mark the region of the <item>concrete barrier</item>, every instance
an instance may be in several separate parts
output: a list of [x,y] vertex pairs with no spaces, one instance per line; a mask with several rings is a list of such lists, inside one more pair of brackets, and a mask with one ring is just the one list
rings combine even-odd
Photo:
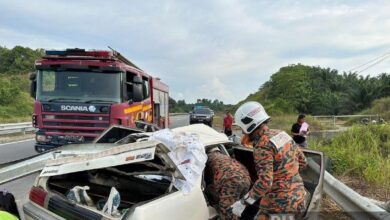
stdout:
[[188,115],[188,113],[169,113],[169,116],[175,116],[184,115]]

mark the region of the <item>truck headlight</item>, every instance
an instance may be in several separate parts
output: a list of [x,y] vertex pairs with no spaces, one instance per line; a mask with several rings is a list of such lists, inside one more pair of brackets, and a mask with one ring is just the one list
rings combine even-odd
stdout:
[[50,140],[45,136],[47,135],[37,134],[36,137],[36,141],[39,142],[47,142]]
[[55,115],[45,115],[45,117],[44,115],[45,119],[55,119]]

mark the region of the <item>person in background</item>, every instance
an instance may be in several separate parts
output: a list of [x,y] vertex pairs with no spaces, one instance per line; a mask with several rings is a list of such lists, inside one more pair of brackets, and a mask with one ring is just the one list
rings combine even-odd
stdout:
[[218,204],[218,207],[221,220],[238,220],[237,216],[233,215],[232,210],[230,207],[234,202],[242,197],[250,189],[251,181],[248,170],[241,164],[236,160],[227,155],[221,153],[221,152],[217,146],[207,151],[208,159],[206,166],[208,167],[207,172],[210,172],[205,176],[210,177],[206,180],[211,184],[208,185],[207,190]]
[[300,114],[297,119],[297,122],[293,124],[291,129],[291,133],[293,136],[293,140],[300,146],[306,148],[307,146],[306,135],[308,134],[308,130],[309,129],[301,131],[303,130],[301,129],[305,122],[307,124],[305,121],[305,116],[304,114]]
[[0,220],[17,220],[19,219],[19,215],[17,207],[14,196],[10,193],[5,191],[0,191]]
[[233,117],[229,111],[230,110],[226,110],[225,115],[223,121],[223,126],[224,132],[228,137],[232,135],[233,118]]
[[254,162],[258,177],[252,187],[246,195],[232,205],[232,210],[235,215],[241,216],[247,206],[255,203],[259,203],[259,211],[254,219],[258,220],[269,219],[271,215],[278,214],[289,214],[299,216],[303,214],[306,208],[307,195],[302,178],[299,173],[299,170],[303,169],[307,164],[305,156],[300,148],[286,132],[267,128],[270,118],[261,104],[257,102],[247,102],[239,107],[235,114],[235,121],[249,137],[253,143],[253,152]]

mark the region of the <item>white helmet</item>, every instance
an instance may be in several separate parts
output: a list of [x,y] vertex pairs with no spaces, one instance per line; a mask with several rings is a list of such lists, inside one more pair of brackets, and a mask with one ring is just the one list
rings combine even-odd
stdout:
[[252,101],[243,104],[238,108],[235,114],[235,123],[242,128],[242,129],[245,134],[249,134],[253,131],[261,124],[269,119],[270,119],[270,117],[266,112],[264,108],[261,104],[257,102]]

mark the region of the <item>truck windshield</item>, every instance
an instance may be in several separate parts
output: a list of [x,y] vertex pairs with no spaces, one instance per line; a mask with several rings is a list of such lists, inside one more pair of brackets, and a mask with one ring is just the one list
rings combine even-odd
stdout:
[[74,71],[64,71],[44,70],[38,72],[37,89],[37,100],[44,101],[72,101],[93,103],[94,102],[107,102],[112,103],[121,101],[121,89],[120,84],[121,74],[117,72],[115,73],[106,73]]

